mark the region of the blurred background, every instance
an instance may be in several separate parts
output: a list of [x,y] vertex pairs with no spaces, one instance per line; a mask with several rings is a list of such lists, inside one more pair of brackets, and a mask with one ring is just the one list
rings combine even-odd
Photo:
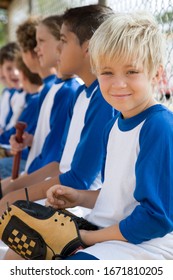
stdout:
[[66,9],[71,7],[84,6],[90,4],[95,4],[100,3],[111,7],[115,11],[130,11],[147,10],[153,13],[160,25],[161,30],[164,32],[166,39],[166,57],[165,72],[162,80],[160,84],[159,92],[157,92],[157,98],[164,103],[173,110],[173,0],[101,0],[99,1],[89,0],[24,0],[0,0],[0,47],[6,43],[15,40],[15,32],[18,25],[26,19],[30,15],[39,15],[46,16],[56,14],[62,14]]

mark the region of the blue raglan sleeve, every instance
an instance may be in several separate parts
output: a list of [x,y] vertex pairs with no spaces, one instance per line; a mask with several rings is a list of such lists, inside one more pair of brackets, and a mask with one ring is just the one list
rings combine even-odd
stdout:
[[0,144],[10,145],[9,141],[11,136],[11,135],[15,134],[15,130],[16,131],[14,127],[12,127],[12,128],[3,132],[0,136]]
[[155,238],[164,236],[165,235],[173,230],[173,151],[173,116],[168,113],[160,112],[154,120],[149,120],[144,124],[140,134],[140,150],[137,162],[136,163],[136,186],[134,196],[139,203],[130,216],[127,217],[120,222],[120,230],[125,238],[130,242],[136,244]]
[[101,171],[103,153],[102,152],[102,143],[103,131],[105,126],[109,120],[113,117],[114,113],[113,109],[103,98],[100,92],[98,94],[93,96],[86,114],[85,119],[85,124],[81,134],[80,141],[76,149],[71,165],[71,169],[65,173],[60,175],[59,177],[61,184],[72,187],[78,189],[89,189],[91,185],[97,176]]

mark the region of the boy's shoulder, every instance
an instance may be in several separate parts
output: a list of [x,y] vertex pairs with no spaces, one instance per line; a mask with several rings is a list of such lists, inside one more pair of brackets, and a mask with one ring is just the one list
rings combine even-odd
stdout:
[[[145,134],[149,137],[153,135],[160,137],[162,135],[163,137],[169,134],[173,136],[173,112],[164,106],[160,104],[153,106],[148,109],[140,114],[131,119],[135,119],[129,124],[129,120],[127,120],[128,122],[128,130],[126,126],[127,131],[132,129],[139,125],[141,123],[143,123],[141,127],[141,131],[140,134],[141,136]],[[114,113],[114,117],[108,122],[105,128],[106,134],[109,134],[114,125],[118,118],[118,128],[120,126],[121,130],[123,130],[122,124],[120,123],[119,122],[121,119],[121,113],[116,111]]]
[[157,129],[162,129],[167,128],[171,126],[173,129],[173,112],[171,111],[166,107],[163,105],[159,104],[154,106],[153,107],[147,118],[146,117],[145,125],[152,125],[150,124],[154,123],[158,124],[155,126],[159,128]]
[[65,80],[65,85],[66,85],[71,88],[71,89],[80,93],[83,89],[84,85],[83,81],[79,78],[77,77],[72,77],[72,78]]
[[161,138],[165,139],[165,141],[171,137],[172,140],[173,136],[173,111],[172,113],[169,109],[162,105],[156,105],[154,109],[148,116],[144,122],[144,123],[141,130],[141,137],[144,136],[149,139],[150,138],[161,139]]

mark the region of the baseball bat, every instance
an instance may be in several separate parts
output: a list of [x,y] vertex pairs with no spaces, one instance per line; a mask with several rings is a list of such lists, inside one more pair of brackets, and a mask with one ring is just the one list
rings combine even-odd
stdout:
[[[12,180],[16,179],[17,178],[19,174],[19,170],[21,157],[21,151],[20,151],[14,156],[13,160],[12,173]],[[16,137],[15,135],[16,140],[18,143],[22,143],[23,141],[22,134],[23,136],[24,131],[27,126],[28,125],[24,122],[17,122],[15,126],[16,130]]]

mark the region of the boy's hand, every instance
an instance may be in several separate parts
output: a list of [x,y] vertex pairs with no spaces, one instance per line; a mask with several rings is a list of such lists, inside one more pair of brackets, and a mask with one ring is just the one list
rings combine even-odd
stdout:
[[51,206],[54,208],[58,209],[70,208],[74,207],[78,205],[79,201],[80,192],[77,190],[76,189],[60,185],[53,185],[47,192],[47,197],[46,206]]
[[9,140],[11,147],[11,153],[14,155],[16,155],[18,152],[23,150],[24,148],[29,147],[32,145],[33,137],[33,135],[28,133],[29,132],[24,132],[23,137],[22,135],[23,141],[23,143],[18,143],[16,140],[15,135],[12,135],[10,138],[10,142]]

